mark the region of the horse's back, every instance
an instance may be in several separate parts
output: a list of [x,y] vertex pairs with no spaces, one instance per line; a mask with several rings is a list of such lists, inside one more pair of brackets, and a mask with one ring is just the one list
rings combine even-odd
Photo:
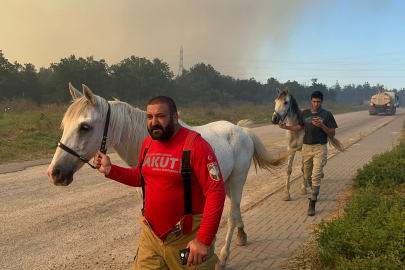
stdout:
[[218,160],[224,180],[225,180],[233,173],[238,173],[235,171],[239,169],[244,170],[250,166],[253,155],[254,147],[252,141],[242,128],[235,125],[227,121],[217,121],[202,126],[190,127],[193,130],[199,132],[204,139],[211,145],[214,150]]
[[229,149],[230,147],[234,150],[238,150],[247,146],[250,147],[251,140],[241,127],[235,125],[227,121],[217,121],[201,126],[192,127],[190,128],[198,132],[214,147],[215,144],[219,148],[225,148]]

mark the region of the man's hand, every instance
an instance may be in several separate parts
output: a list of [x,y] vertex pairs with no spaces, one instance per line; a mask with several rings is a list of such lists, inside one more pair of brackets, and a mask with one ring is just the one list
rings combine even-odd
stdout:
[[322,120],[318,118],[313,118],[312,121],[313,124],[318,127],[322,128],[323,124],[323,120]]
[[289,130],[295,132],[301,131],[303,128],[304,127],[299,125],[293,126],[287,126],[286,123],[279,123],[279,127],[283,129]]
[[205,245],[200,241],[196,238],[188,243],[187,248],[190,248],[190,252],[188,256],[188,261],[187,265],[189,266],[194,265],[198,265],[207,260],[208,255],[210,248],[210,247]]
[[286,129],[286,123],[282,122],[280,122],[279,125],[280,128],[285,129]]
[[106,155],[99,151],[98,152],[95,156],[93,162],[94,167],[96,167],[97,168],[99,172],[103,173],[107,176],[111,169],[111,165],[110,158]]

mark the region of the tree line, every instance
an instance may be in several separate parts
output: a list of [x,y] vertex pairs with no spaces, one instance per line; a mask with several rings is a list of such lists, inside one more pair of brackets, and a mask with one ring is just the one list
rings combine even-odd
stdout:
[[[348,85],[340,86],[338,82],[334,85],[329,87],[313,78],[309,85],[289,80],[283,83],[272,77],[268,79],[266,83],[261,83],[253,78],[247,79],[237,79],[230,76],[222,75],[209,64],[199,63],[188,69],[183,69],[181,76],[175,76],[167,63],[160,59],[156,58],[152,60],[134,56],[129,57],[116,64],[109,65],[102,59],[98,61],[91,57],[84,58],[73,55],[69,57],[61,59],[59,63],[53,63],[47,68],[42,67],[38,70],[31,64],[10,63],[4,56],[0,49],[0,101],[22,98],[31,99],[38,104],[61,103],[68,103],[72,99],[68,90],[69,81],[76,87],[85,84],[96,94],[110,100],[114,98],[134,104],[158,95],[166,95],[171,97],[179,104],[201,103],[201,105],[207,105],[214,102],[224,106],[233,101],[251,102],[256,105],[276,99],[276,87],[283,91],[287,86],[298,100],[309,100],[310,94],[317,90],[323,92],[325,100],[361,104],[375,94],[380,84],[373,86],[366,82],[362,85]],[[401,90],[391,89],[403,97],[405,88]]]

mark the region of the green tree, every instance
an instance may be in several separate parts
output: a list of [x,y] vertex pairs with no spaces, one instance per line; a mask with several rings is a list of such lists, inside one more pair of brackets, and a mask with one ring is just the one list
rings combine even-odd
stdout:
[[92,56],[85,59],[81,57],[77,58],[73,54],[70,57],[61,59],[60,63],[54,63],[50,65],[54,73],[49,77],[48,82],[49,87],[47,95],[48,101],[53,102],[60,101],[65,103],[71,100],[70,93],[68,89],[68,83],[70,82],[80,90],[80,85],[83,84],[87,85],[94,93],[108,99],[109,80],[108,71],[108,66],[104,60],[96,61]]
[[280,90],[282,91],[287,87],[298,101],[310,101],[311,89],[300,84],[296,81],[292,81],[288,80],[287,82],[283,84],[282,88]]
[[16,62],[13,64],[8,61],[4,56],[1,49],[0,51],[0,100],[9,100],[15,97],[19,97],[22,95],[17,86],[17,82],[19,81],[19,70],[22,66]]
[[38,79],[41,84],[46,85],[48,84],[48,81],[51,76],[52,76],[53,72],[52,68],[47,68],[41,67],[37,74]]
[[123,60],[119,63],[111,66],[109,69],[111,80],[111,95],[119,99],[127,101],[136,101],[145,100],[158,95],[165,95],[173,97],[175,96],[174,89],[173,73],[171,72],[168,64],[157,58],[156,58],[151,61],[145,58],[141,58],[132,56]]
[[267,101],[273,101],[278,97],[276,89],[278,88],[282,91],[285,90],[281,88],[281,84],[278,80],[273,77],[272,77],[267,80],[267,84],[264,85],[264,99]]
[[27,98],[32,100],[38,104],[40,104],[44,101],[43,98],[42,87],[40,82],[37,76],[36,70],[34,65],[30,64],[25,64],[21,69],[19,78],[20,76],[19,87],[18,85],[19,91],[23,94],[21,95],[23,98]]
[[318,91],[322,92],[324,96],[324,100],[328,100],[332,101],[336,100],[336,93],[334,89],[328,89],[328,87],[324,84],[316,82],[319,80],[315,78],[313,78],[312,80],[311,78],[312,84],[309,88],[310,92]]
[[259,82],[258,82],[253,78],[252,78],[248,80],[236,80],[235,88],[234,92],[235,98],[236,100],[252,102],[255,105],[263,103],[263,99],[265,91],[266,88]]
[[220,73],[214,69],[211,65],[207,65],[203,63],[199,63],[191,67],[189,71],[184,70],[181,76],[176,77],[176,91],[180,102],[185,103],[196,102],[201,102],[203,105],[212,102],[219,102],[223,95],[223,89],[221,89],[221,83],[228,81],[221,77]]

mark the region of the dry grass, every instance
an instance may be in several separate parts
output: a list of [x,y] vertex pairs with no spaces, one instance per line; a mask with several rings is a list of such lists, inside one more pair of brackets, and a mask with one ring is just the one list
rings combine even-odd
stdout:
[[192,104],[185,106],[179,106],[180,116],[181,120],[192,126],[204,125],[214,121],[225,120],[235,124],[240,120],[249,119],[256,123],[270,123],[274,108],[274,103],[268,103],[260,105],[254,105],[250,103],[234,102],[227,107],[221,107],[216,104],[211,104],[211,106],[201,106],[201,104]]
[[[60,139],[62,132],[59,128],[62,118],[68,107],[66,104],[50,104],[38,106],[33,102],[29,100],[13,100],[9,101],[0,102],[0,164],[18,161],[36,159],[50,156],[54,153],[57,141]],[[180,118],[186,123],[192,126],[197,126],[220,120],[226,120],[235,124],[239,121],[245,119],[250,119],[255,123],[252,127],[260,125],[270,124],[274,108],[274,103],[270,102],[259,105],[253,105],[252,103],[239,101],[233,102],[224,107],[222,107],[215,103],[205,104],[198,103],[192,104],[182,104],[178,106],[178,110],[181,111]],[[333,113],[337,113],[345,111],[356,111],[361,107],[352,105],[331,103],[325,102],[325,108],[330,108]],[[300,108],[309,108],[310,104],[309,102],[300,103]],[[144,110],[148,102],[144,101],[138,107]]]
[[0,164],[17,161],[28,160],[51,156],[55,152],[56,144],[62,133],[59,128],[63,113],[67,110],[67,106],[51,105],[38,106],[30,100],[14,100],[0,103]]

